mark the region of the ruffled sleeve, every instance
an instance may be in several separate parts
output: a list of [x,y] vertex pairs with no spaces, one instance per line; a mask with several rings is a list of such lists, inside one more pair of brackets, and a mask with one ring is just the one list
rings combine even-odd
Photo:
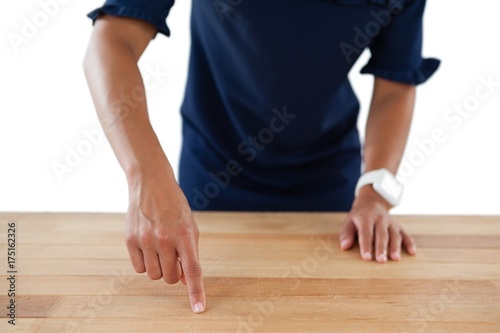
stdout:
[[423,83],[434,74],[434,73],[438,68],[440,64],[440,60],[433,58],[426,59],[422,59],[420,65],[413,69],[399,70],[394,70],[378,67],[370,63],[366,65],[361,69],[361,73],[366,74],[372,74],[379,77],[384,78],[388,80],[395,81],[403,83],[417,85]]
[[139,19],[147,22],[154,26],[158,32],[170,37],[170,30],[166,23],[166,19],[170,10],[174,3],[174,0],[154,1],[156,0],[107,0],[102,6],[90,12],[87,16],[92,19],[94,23],[97,18],[103,14]]
[[385,79],[413,85],[417,85],[423,83],[433,75],[440,65],[440,60],[433,58],[423,58],[421,53],[422,51],[423,27],[423,14],[426,0],[414,0],[406,2],[402,10],[398,14],[394,13],[390,16],[390,20],[377,36],[374,38],[369,46],[371,53],[371,57],[368,63],[361,69],[361,73],[368,73]]

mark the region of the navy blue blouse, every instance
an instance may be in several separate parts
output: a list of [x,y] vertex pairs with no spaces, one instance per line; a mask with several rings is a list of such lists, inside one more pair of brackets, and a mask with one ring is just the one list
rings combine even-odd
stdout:
[[[355,184],[360,175],[361,158],[359,137],[356,127],[359,105],[347,76],[362,51],[368,46],[372,57],[362,71],[390,80],[415,85],[422,83],[430,77],[439,66],[439,59],[422,59],[422,20],[426,0],[193,0],[191,22],[191,48],[188,80],[181,112],[183,119],[183,143],[180,164],[179,183],[193,210],[289,211],[349,211],[353,200]],[[103,13],[140,19],[154,25],[161,34],[171,35],[165,20],[174,0],[107,0],[104,5],[88,15],[94,20]]]

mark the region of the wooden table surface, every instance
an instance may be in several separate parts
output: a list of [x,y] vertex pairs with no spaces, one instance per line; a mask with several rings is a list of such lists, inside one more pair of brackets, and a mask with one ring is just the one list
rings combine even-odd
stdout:
[[[418,244],[418,256],[404,255],[401,261],[384,264],[361,262],[358,249],[347,252],[339,251],[338,232],[344,214],[322,213],[214,213],[195,213],[200,230],[200,253],[207,298],[207,311],[200,315],[191,313],[186,287],[180,283],[172,286],[135,273],[130,264],[123,237],[124,214],[0,214],[0,236],[2,269],[0,297],[1,315],[0,332],[302,332],[500,332],[500,217],[398,217],[398,221],[415,237]],[[7,225],[8,221],[16,221],[16,326],[9,325],[7,315],[9,300],[7,293]]]

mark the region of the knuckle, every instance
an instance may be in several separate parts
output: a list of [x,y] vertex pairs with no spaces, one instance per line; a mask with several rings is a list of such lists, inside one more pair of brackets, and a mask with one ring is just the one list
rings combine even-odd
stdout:
[[133,262],[133,267],[136,273],[144,273],[146,270],[144,266],[139,264],[134,264]]
[[391,241],[389,246],[391,250],[391,251],[400,252],[400,251],[403,247],[403,241],[401,240],[397,240],[399,241]]
[[148,234],[150,233],[144,233],[140,235],[139,234],[138,241],[142,248],[150,248],[151,246],[151,236]]
[[186,227],[185,228],[181,228],[178,233],[179,239],[184,242],[189,242],[194,239],[197,239],[198,235],[196,230]]
[[156,241],[160,244],[166,244],[170,242],[170,237],[167,232],[166,232],[162,230],[156,230],[154,234]]
[[389,239],[386,234],[380,234],[375,237],[375,245],[378,247],[385,247],[387,244]]
[[388,226],[390,221],[389,218],[382,216],[377,216],[377,217],[373,219],[375,225],[380,226]]
[[190,295],[195,296],[199,295],[203,295],[204,292],[202,288],[200,287],[193,287],[189,292]]
[[415,240],[410,236],[406,236],[406,238],[402,238],[406,241],[405,242],[411,245],[414,245],[415,244]]
[[190,277],[194,277],[201,276],[202,274],[202,269],[200,265],[198,264],[196,265],[191,265],[183,268],[185,276]]
[[162,272],[156,269],[151,269],[147,271],[147,273],[148,277],[152,280],[159,280],[162,276]]
[[138,242],[137,235],[134,233],[130,232],[126,232],[125,235],[125,243],[130,246],[136,246]]
[[379,239],[381,241],[386,241],[389,237],[389,233],[388,229],[384,227],[380,227],[376,232],[377,239]]
[[385,247],[388,244],[389,238],[387,235],[388,234],[379,233],[374,236],[374,245],[379,248],[381,247]]
[[389,230],[393,233],[399,235],[401,235],[403,231],[401,227],[400,227],[396,224],[392,224],[389,226]]
[[396,232],[391,238],[395,241],[397,242],[401,242],[403,240],[403,236],[400,232]]
[[396,249],[400,247],[402,243],[402,238],[392,238],[390,242],[390,247],[394,249]]
[[372,217],[370,213],[366,212],[363,212],[356,214],[356,219],[362,222],[367,221],[373,220],[372,219]]
[[363,229],[358,231],[359,234],[361,238],[371,238],[373,234],[372,230],[367,228],[363,228]]
[[168,284],[177,284],[175,283],[179,282],[180,278],[179,276],[164,276],[164,281]]

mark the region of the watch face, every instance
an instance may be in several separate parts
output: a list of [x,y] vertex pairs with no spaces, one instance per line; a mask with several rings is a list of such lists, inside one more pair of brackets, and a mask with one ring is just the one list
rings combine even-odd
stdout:
[[399,201],[400,198],[402,194],[403,188],[403,186],[393,177],[389,174],[384,174],[380,182],[380,187],[383,192],[387,195],[391,196],[395,201]]

